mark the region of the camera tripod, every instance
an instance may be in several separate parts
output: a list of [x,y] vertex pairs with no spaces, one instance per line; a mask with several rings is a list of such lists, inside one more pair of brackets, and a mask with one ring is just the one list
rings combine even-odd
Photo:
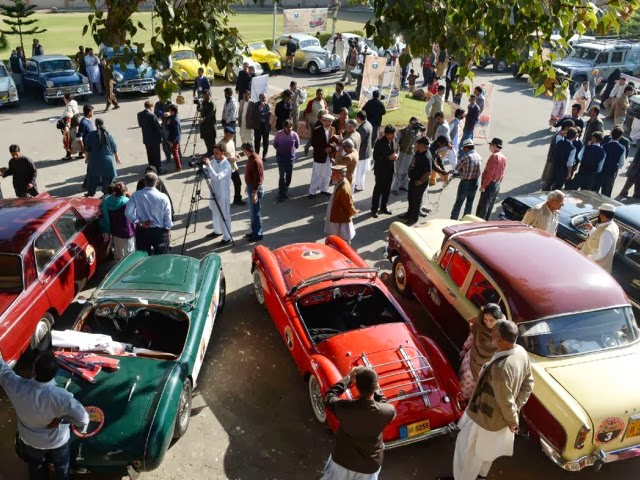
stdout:
[[193,145],[191,157],[193,159],[195,155],[195,151],[197,143],[197,135],[200,130],[199,118],[200,120],[200,109],[198,104],[195,115],[194,114],[189,132],[186,143],[185,143],[183,148],[182,155],[184,156],[191,140],[192,135],[194,136],[193,141]]
[[231,240],[231,245],[235,247],[235,242],[220,205],[213,190],[211,183],[204,170],[204,165],[198,159],[196,175],[193,186],[189,209],[185,222],[185,227],[182,247],[181,248],[181,254],[184,254],[187,235],[188,235],[191,224],[193,223],[193,232],[195,233],[197,225],[198,207],[199,200],[210,200],[201,196],[201,185],[204,180],[209,190],[211,197],[215,204],[217,209],[221,216],[223,225]]

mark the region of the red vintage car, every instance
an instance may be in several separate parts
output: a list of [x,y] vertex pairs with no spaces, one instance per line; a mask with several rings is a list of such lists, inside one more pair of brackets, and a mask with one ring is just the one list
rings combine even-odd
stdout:
[[[385,430],[383,436],[387,448],[409,444],[452,432],[465,407],[455,374],[442,352],[431,339],[419,335],[403,310],[386,288],[376,269],[371,268],[348,244],[338,237],[329,236],[324,245],[316,243],[293,244],[272,251],[261,245],[253,250],[252,265],[255,292],[258,302],[265,305],[304,378],[308,383],[311,405],[317,419],[336,431],[337,419],[325,410],[322,400],[324,393],[355,366],[371,366],[378,374],[382,392],[397,409],[397,416]],[[357,388],[353,387],[345,393],[345,398],[358,398]]]
[[105,257],[108,245],[99,231],[100,200],[87,198],[56,198],[43,194],[37,197],[0,200],[0,350],[6,361],[14,363],[29,348],[36,350],[49,348],[50,342],[50,330],[56,318],[63,313],[90,277],[95,273],[98,259]]

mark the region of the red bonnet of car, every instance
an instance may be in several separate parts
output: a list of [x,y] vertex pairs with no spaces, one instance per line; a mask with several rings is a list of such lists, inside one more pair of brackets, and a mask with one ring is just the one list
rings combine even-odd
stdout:
[[336,250],[323,244],[317,243],[300,243],[282,247],[273,251],[278,261],[279,266],[288,289],[311,277],[332,271],[346,269],[355,267],[354,263]]

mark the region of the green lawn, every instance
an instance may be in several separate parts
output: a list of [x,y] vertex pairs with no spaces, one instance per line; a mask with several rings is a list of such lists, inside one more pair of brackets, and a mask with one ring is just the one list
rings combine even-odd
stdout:
[[[60,54],[73,55],[77,50],[78,45],[95,46],[93,40],[89,34],[82,36],[82,30],[87,20],[88,12],[82,13],[38,13],[31,17],[40,20],[38,26],[48,29],[46,33],[37,35],[47,54],[59,53]],[[261,12],[259,13],[239,13],[230,17],[230,24],[238,28],[245,41],[272,39],[273,24],[273,13]],[[351,12],[342,13],[337,22],[337,31],[362,30],[367,18],[366,14]],[[139,41],[149,41],[151,29],[151,16],[150,12],[134,14],[134,19],[141,22],[147,27],[147,31],[140,30],[135,38]],[[19,36],[8,36],[10,50],[2,53],[2,58],[8,58],[10,51],[19,45]],[[30,56],[32,37],[24,37],[27,58]],[[278,14],[277,18],[276,35],[282,34],[282,14]]]

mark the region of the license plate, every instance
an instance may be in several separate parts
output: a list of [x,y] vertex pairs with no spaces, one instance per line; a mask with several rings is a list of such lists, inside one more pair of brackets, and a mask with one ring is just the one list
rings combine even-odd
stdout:
[[414,423],[404,426],[400,427],[400,438],[409,438],[420,435],[426,433],[430,431],[430,420],[425,420],[423,421]]
[[640,436],[640,418],[630,419],[628,426],[627,431],[625,438],[630,438]]

